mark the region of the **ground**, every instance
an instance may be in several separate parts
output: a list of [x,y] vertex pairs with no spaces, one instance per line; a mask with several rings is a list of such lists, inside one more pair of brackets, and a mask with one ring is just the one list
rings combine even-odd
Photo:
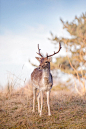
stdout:
[[24,90],[19,90],[19,91],[9,94],[0,94],[0,129],[86,129],[86,96],[84,96],[80,97],[80,96],[69,91],[63,90],[57,91],[53,90],[52,89],[50,98],[51,112],[52,116],[48,116],[46,100],[46,96],[44,95],[43,113],[44,114],[40,117],[37,110],[37,102],[36,105],[36,111],[34,114],[32,111],[32,95],[29,95],[24,92]]

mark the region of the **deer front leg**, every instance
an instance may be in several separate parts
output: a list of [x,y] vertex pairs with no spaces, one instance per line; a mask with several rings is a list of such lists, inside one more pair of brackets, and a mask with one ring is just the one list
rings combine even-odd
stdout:
[[36,95],[36,91],[37,89],[33,87],[33,112],[35,112],[35,107]]
[[50,108],[50,91],[47,91],[47,100],[48,112],[49,117],[51,115]]
[[43,103],[43,95],[42,91],[40,91],[41,99],[41,105],[40,116],[42,115],[42,111]]
[[40,113],[40,90],[37,98],[38,104],[38,113]]

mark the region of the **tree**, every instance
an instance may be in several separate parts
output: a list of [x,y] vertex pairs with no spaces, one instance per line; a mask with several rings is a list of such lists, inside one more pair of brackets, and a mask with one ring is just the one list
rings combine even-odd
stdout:
[[[83,90],[85,93],[85,87],[86,71],[86,13],[84,13],[79,17],[75,16],[74,20],[73,21],[69,23],[68,21],[66,22],[65,22],[61,19],[60,19],[63,25],[63,29],[67,29],[66,30],[70,35],[71,38],[66,38],[62,37],[60,38],[56,36],[54,36],[51,32],[51,39],[49,40],[53,41],[54,44],[58,44],[56,43],[61,42],[64,46],[68,54],[69,53],[71,53],[71,57],[70,55],[69,57],[67,53],[67,56],[60,58],[61,57],[57,58],[56,57],[56,62],[54,63],[52,63],[52,68],[55,69],[53,68],[58,68],[65,73],[72,74],[76,79],[77,77],[79,81],[83,86]],[[75,85],[76,87],[76,82]]]

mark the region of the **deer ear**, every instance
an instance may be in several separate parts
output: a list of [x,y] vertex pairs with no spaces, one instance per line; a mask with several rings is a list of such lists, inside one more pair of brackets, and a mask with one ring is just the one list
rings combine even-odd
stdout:
[[40,63],[41,58],[37,57],[35,57]]

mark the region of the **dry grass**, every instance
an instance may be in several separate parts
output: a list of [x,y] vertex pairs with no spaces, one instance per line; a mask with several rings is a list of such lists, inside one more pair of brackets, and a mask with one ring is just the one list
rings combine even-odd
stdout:
[[46,97],[46,95],[44,98],[43,113],[42,117],[40,117],[37,111],[37,103],[36,106],[36,112],[34,113],[32,113],[32,94],[26,86],[25,88],[23,88],[10,94],[0,94],[0,129],[86,129],[86,96],[82,97],[80,97],[70,92],[65,90],[60,91],[51,91],[50,106],[51,104],[51,112],[52,116],[48,116],[47,110]]

